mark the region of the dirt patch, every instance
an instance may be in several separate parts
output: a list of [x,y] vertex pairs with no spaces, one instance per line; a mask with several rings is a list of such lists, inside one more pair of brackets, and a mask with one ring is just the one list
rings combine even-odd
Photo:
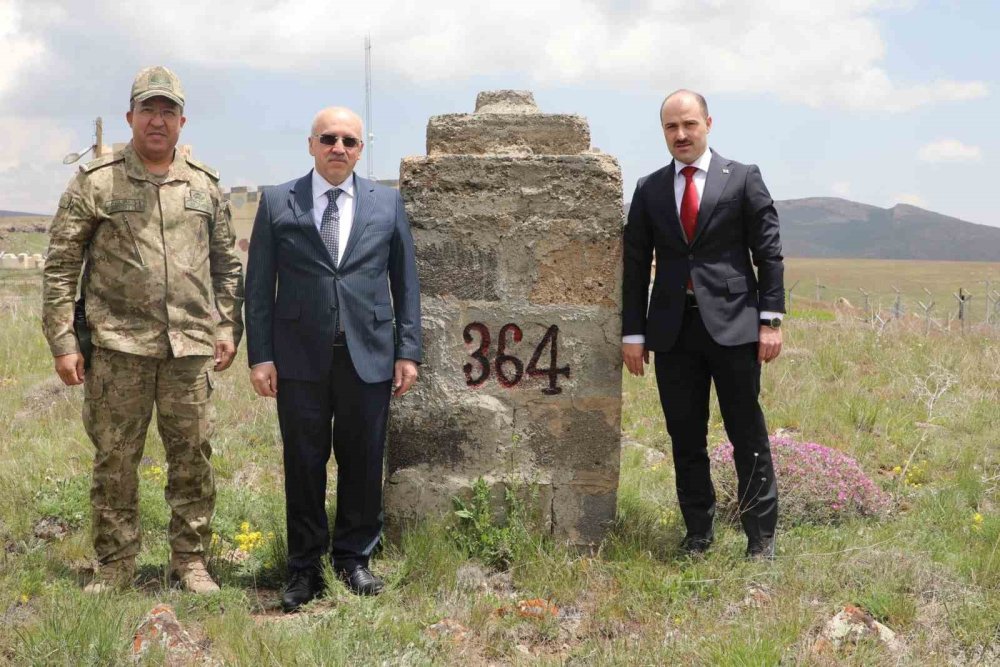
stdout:
[[19,421],[29,419],[37,419],[41,414],[49,411],[59,403],[71,399],[74,388],[63,384],[59,378],[53,375],[32,386],[24,395],[21,406],[15,414],[14,420]]

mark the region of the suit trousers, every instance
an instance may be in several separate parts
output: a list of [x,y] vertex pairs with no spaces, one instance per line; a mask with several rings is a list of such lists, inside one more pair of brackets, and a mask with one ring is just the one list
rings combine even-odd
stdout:
[[[349,570],[359,564],[367,566],[370,554],[378,543],[382,529],[383,461],[392,380],[375,383],[364,383],[356,372],[346,346],[335,346],[329,374],[321,381],[282,380],[279,373],[277,400],[279,423],[283,441],[289,571],[317,568],[329,548],[335,570]],[[327,466],[332,448],[337,466],[336,516],[331,540],[326,510]]]
[[660,398],[672,444],[678,501],[689,533],[704,534],[711,532],[716,508],[716,497],[711,478],[707,442],[709,411],[710,383],[714,382],[725,429],[733,445],[737,476],[740,520],[749,539],[773,537],[777,520],[777,488],[764,416],[759,401],[761,365],[757,360],[757,343],[733,346],[722,346],[715,342],[707,331],[697,307],[687,307],[677,341],[669,352],[655,352],[655,370]]

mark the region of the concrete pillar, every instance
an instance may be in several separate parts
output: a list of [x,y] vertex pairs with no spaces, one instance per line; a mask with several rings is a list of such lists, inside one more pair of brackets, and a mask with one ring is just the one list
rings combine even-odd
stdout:
[[597,545],[614,518],[619,474],[621,390],[620,275],[623,210],[621,175],[616,158],[590,149],[589,126],[580,115],[540,114],[529,91],[480,92],[474,113],[431,117],[427,130],[427,156],[404,158],[399,182],[413,229],[421,284],[425,357],[416,389],[394,404],[390,422],[386,495],[387,525],[392,536],[409,520],[450,512],[454,496],[465,496],[480,475],[493,485],[496,498],[512,480],[522,488],[542,526],[560,540],[580,546]]

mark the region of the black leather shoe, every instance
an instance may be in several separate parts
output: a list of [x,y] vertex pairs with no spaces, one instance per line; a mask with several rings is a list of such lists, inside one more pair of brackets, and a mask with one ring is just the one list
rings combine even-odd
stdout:
[[366,596],[377,595],[381,593],[384,587],[384,582],[379,578],[373,575],[369,569],[362,565],[357,565],[351,570],[342,570],[338,571],[338,576],[342,580],[349,590],[357,595]]
[[318,596],[322,591],[323,586],[321,573],[315,569],[293,571],[291,574],[282,597],[282,608],[284,612],[289,613],[294,612]]
[[771,537],[749,538],[746,553],[746,557],[751,560],[773,560],[775,556],[775,537]]
[[681,552],[688,555],[701,554],[707,551],[711,545],[714,539],[714,531],[706,533],[688,533],[681,542],[680,547]]

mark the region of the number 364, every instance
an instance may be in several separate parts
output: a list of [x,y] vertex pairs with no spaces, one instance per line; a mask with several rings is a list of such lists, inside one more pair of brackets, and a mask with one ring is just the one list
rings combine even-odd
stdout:
[[[557,385],[559,376],[570,377],[570,366],[558,367],[558,341],[559,329],[557,325],[550,326],[536,347],[526,369],[522,360],[507,351],[508,339],[515,344],[523,339],[523,330],[515,323],[505,324],[499,331],[495,356],[491,362],[489,355],[492,340],[489,329],[484,323],[472,322],[467,325],[463,332],[463,339],[467,346],[475,345],[474,334],[478,334],[478,343],[469,355],[475,362],[466,362],[463,367],[468,387],[481,387],[490,377],[492,372],[496,373],[497,381],[506,388],[512,388],[520,383],[525,373],[530,377],[544,376],[548,378],[548,386],[541,390],[544,394],[551,395],[562,393],[562,388]],[[549,368],[539,368],[538,363],[543,351],[549,346]]]

